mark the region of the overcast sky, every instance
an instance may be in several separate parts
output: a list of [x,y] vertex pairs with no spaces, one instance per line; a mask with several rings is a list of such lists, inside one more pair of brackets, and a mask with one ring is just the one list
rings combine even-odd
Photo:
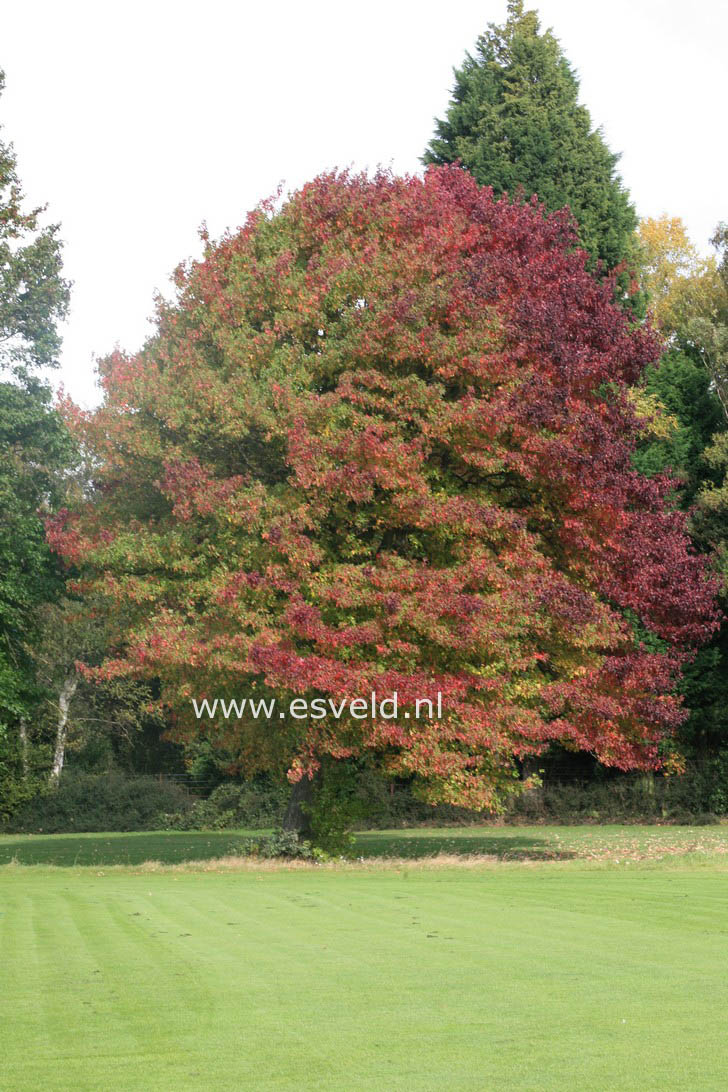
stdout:
[[[260,4],[150,0],[111,5],[64,0],[26,0],[3,8],[0,59],[7,85],[0,107],[4,138],[14,141],[25,191],[62,223],[67,273],[74,283],[60,376],[68,391],[85,406],[97,401],[93,359],[115,347],[135,350],[148,335],[154,290],[169,291],[169,274],[180,260],[199,252],[198,227],[205,219],[214,235],[242,222],[245,212],[283,183],[290,189],[333,166],[390,166],[397,171],[418,171],[420,156],[448,102],[453,70],[489,21],[503,22],[506,0],[448,0],[434,5],[422,0],[369,0],[365,5],[317,0]],[[717,220],[728,218],[725,122],[728,3],[718,0],[612,0],[606,4],[578,0],[545,0],[537,5],[544,25],[552,27],[581,78],[582,98],[613,149],[622,153],[621,172],[641,215],[679,214],[703,250]]]

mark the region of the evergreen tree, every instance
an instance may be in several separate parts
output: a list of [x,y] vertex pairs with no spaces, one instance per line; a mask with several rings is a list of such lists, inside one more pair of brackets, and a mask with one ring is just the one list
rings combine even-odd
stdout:
[[578,102],[579,81],[551,31],[541,33],[536,11],[524,11],[522,0],[510,0],[507,21],[502,27],[491,24],[478,40],[475,56],[467,55],[463,66],[455,70],[455,87],[445,120],[436,121],[436,132],[422,160],[426,164],[444,164],[460,160],[481,185],[490,185],[497,195],[505,191],[514,196],[521,187],[526,198],[535,193],[550,212],[568,205],[579,224],[580,242],[589,253],[612,269],[630,254],[630,242],[637,220],[630,198],[615,170],[618,156],[611,152],[598,129],[593,129],[589,110]]

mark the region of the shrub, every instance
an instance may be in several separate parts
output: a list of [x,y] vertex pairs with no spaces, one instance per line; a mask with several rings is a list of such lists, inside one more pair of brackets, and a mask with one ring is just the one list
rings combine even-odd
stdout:
[[195,801],[192,807],[168,814],[164,818],[164,826],[168,829],[188,830],[197,829],[218,830],[240,828],[266,828],[280,824],[291,787],[287,784],[248,783],[225,783],[218,786],[207,799]]
[[100,775],[68,771],[63,774],[58,787],[46,786],[29,800],[21,804],[6,824],[6,831],[23,833],[51,833],[109,831],[132,831],[160,828],[163,814],[173,811],[181,815],[192,807],[192,799],[184,788],[169,782],[157,780],[150,776],[127,777],[117,771]]
[[25,779],[21,777],[1,776],[0,770],[0,827],[5,826],[10,823],[15,814],[46,789],[46,783],[41,781],[36,777]]
[[526,793],[515,799],[507,815],[511,820],[572,823],[595,822],[669,822],[690,824],[713,822],[728,813],[728,751],[702,766],[690,768],[681,776],[637,775],[618,775],[601,780],[566,783],[546,782],[539,789]]
[[251,847],[254,854],[261,857],[269,859],[280,857],[290,859],[302,859],[307,860],[320,859],[321,854],[312,847],[311,843],[305,840],[301,840],[296,832],[278,829],[270,836],[256,843]]

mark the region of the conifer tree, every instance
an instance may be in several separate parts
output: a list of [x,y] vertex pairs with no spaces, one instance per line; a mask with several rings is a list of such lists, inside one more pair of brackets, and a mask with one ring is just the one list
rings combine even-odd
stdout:
[[637,216],[615,167],[619,157],[609,149],[600,131],[594,128],[588,109],[579,103],[579,81],[550,29],[541,34],[537,12],[524,10],[523,0],[510,0],[505,26],[490,25],[477,42],[476,49],[455,72],[455,86],[445,119],[436,122],[436,132],[422,160],[426,164],[445,164],[460,160],[481,185],[491,186],[497,195],[505,191],[514,196],[521,188],[526,199],[535,193],[550,212],[568,205],[578,223],[580,244],[610,269],[628,257]]

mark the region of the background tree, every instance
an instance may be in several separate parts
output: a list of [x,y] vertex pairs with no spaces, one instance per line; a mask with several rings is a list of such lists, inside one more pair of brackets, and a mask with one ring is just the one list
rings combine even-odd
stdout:
[[[711,351],[721,339],[721,315],[726,313],[725,290],[718,261],[713,257],[702,257],[690,240],[681,219],[664,216],[641,221],[637,234],[641,265],[641,278],[648,292],[652,314],[668,345],[660,364],[646,369],[644,391],[656,400],[666,425],[661,436],[648,436],[636,456],[636,464],[647,475],[668,471],[681,481],[678,502],[690,516],[690,531],[697,549],[712,557],[726,585],[726,544],[728,540],[728,507],[725,473],[728,466],[727,419],[720,396],[719,355]],[[684,753],[704,764],[728,745],[728,633],[725,623],[687,668],[684,689],[690,716],[680,733]]]
[[[232,695],[346,699],[398,690],[401,716],[216,721],[219,743],[236,746],[243,766],[285,761],[294,780],[313,773],[324,758],[374,752],[390,771],[417,775],[434,799],[492,808],[514,784],[513,757],[538,753],[553,739],[624,769],[658,764],[658,744],[682,719],[680,704],[671,694],[684,653],[711,633],[715,612],[702,561],[689,550],[684,517],[670,504],[671,481],[641,475],[631,464],[642,429],[628,392],[659,348],[648,329],[634,328],[613,301],[613,285],[588,274],[563,213],[546,218],[538,206],[496,200],[465,171],[444,167],[417,178],[325,176],[293,196],[279,212],[263,207],[239,233],[207,246],[204,260],[178,270],[179,299],[160,308],[156,337],[134,358],[115,352],[102,366],[105,403],[90,416],[68,408],[73,427],[99,463],[94,496],[48,523],[51,540],[107,605],[109,621],[126,618],[102,676],[156,676],[183,738],[199,731],[189,699]],[[418,699],[432,699],[442,693],[443,720],[404,718]],[[651,640],[637,641],[631,614]]]
[[[728,224],[719,224],[711,240],[718,253],[716,267],[717,277],[704,278],[699,287],[701,298],[709,300],[696,319],[688,324],[687,337],[710,372],[716,393],[719,397],[724,413],[723,428],[717,431],[704,455],[713,472],[699,498],[699,528],[716,552],[726,600],[728,603]],[[705,280],[709,280],[706,291]]]
[[[728,421],[728,224],[719,224],[711,240],[718,253],[719,260],[716,265],[717,277],[704,278],[699,283],[701,294],[701,305],[688,333],[707,364]],[[708,298],[702,303],[703,293]]]
[[[715,260],[702,257],[689,238],[686,227],[680,218],[665,215],[655,218],[646,217],[640,221],[636,234],[640,278],[649,295],[649,305],[653,321],[666,338],[674,338],[684,327],[694,313],[709,307],[716,288],[717,268]],[[699,283],[703,286],[703,293],[698,290]]]
[[42,517],[60,497],[62,471],[70,456],[71,444],[68,432],[59,417],[50,407],[50,392],[41,384],[28,380],[22,385],[12,382],[0,383],[0,504],[2,511],[0,530],[0,704],[3,720],[16,719],[22,714],[28,715],[34,688],[34,669],[27,650],[37,630],[37,607],[60,593],[63,585],[57,558],[48,549]]
[[724,414],[728,422],[728,231],[723,224],[718,226],[711,241],[718,254],[704,259],[689,240],[684,226],[679,218],[663,217],[641,221],[637,235],[639,259],[643,280],[650,297],[652,311],[656,324],[671,345],[679,348],[705,367],[712,380],[713,390],[722,403]]
[[43,693],[30,726],[30,741],[41,760],[36,771],[56,786],[65,767],[66,757],[70,750],[77,767],[92,772],[115,768],[133,772],[156,772],[160,769],[159,738],[165,726],[147,710],[154,694],[150,685],[133,679],[111,679],[104,683],[89,678],[79,664],[97,666],[106,654],[108,639],[103,612],[91,598],[67,595],[58,601],[45,604],[40,612],[40,633],[30,652]]
[[[57,323],[66,315],[70,288],[62,275],[62,259],[58,225],[42,226],[41,219],[45,207],[23,210],[23,196],[17,173],[16,159],[12,145],[0,142],[0,303],[0,365],[22,380],[44,366],[55,366],[60,345]],[[0,95],[4,88],[4,74],[0,71]]]
[[536,11],[524,11],[523,0],[510,0],[505,26],[491,24],[478,40],[474,56],[467,55],[464,64],[455,71],[455,84],[446,117],[436,122],[436,132],[422,160],[427,164],[445,164],[460,160],[481,185],[491,186],[497,195],[507,191],[513,197],[521,187],[527,199],[534,193],[550,212],[568,205],[579,225],[579,242],[610,269],[632,255],[631,239],[638,220],[628,194],[616,172],[618,156],[610,151],[600,131],[593,128],[588,109],[579,103],[579,81],[551,31],[541,33]]
[[[38,695],[33,660],[27,649],[37,635],[37,610],[40,604],[60,593],[62,582],[56,557],[47,549],[42,518],[58,499],[64,470],[70,458],[71,442],[66,429],[51,406],[50,389],[37,372],[55,363],[60,342],[56,326],[67,310],[68,288],[61,271],[61,247],[56,226],[42,226],[42,208],[25,211],[12,146],[0,141],[0,508],[3,517],[0,526],[0,795],[9,799],[14,784],[25,772],[27,721]],[[0,72],[0,93],[5,80]]]

